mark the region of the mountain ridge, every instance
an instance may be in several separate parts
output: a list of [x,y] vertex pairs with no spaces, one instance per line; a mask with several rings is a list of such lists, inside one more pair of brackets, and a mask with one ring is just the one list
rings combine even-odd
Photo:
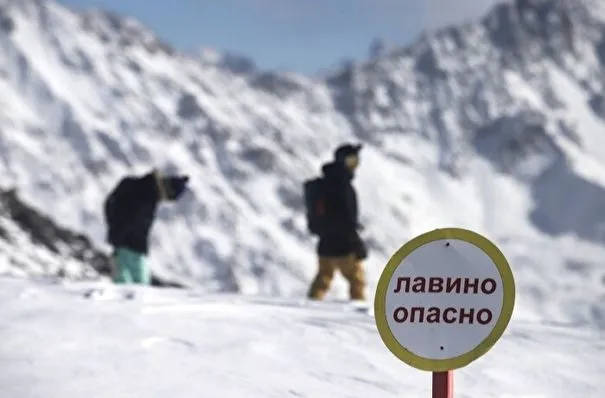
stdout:
[[[444,226],[470,227],[500,244],[519,278],[519,299],[537,315],[597,323],[605,291],[599,264],[605,252],[602,233],[605,174],[599,131],[605,126],[599,115],[599,91],[603,84],[603,20],[587,0],[572,9],[569,30],[557,22],[567,10],[564,1],[520,1],[495,7],[480,21],[438,31],[411,45],[365,63],[356,63],[324,80],[295,74],[260,71],[248,74],[190,57],[147,48],[154,40],[145,35],[121,44],[114,31],[105,42],[97,32],[83,29],[80,16],[53,2],[29,0],[28,7],[39,12],[11,8],[12,30],[0,32],[0,46],[6,56],[0,60],[0,172],[2,185],[15,186],[27,201],[67,227],[87,233],[98,246],[105,245],[100,206],[105,195],[124,173],[142,174],[154,166],[191,174],[191,191],[176,206],[161,206],[153,233],[150,261],[157,276],[212,291],[291,296],[303,296],[315,270],[314,238],[307,233],[302,205],[302,181],[318,173],[321,163],[330,159],[332,149],[344,140],[364,142],[362,161],[355,183],[359,191],[362,222],[371,253],[367,265],[370,294],[387,259],[404,242],[418,233]],[[533,38],[508,48],[505,25],[513,23],[522,10]],[[577,301],[579,311],[561,314],[549,301]],[[346,296],[346,285],[338,278],[331,295]],[[571,285],[552,276],[565,272],[580,283]],[[553,291],[544,290],[543,278],[547,278]]]

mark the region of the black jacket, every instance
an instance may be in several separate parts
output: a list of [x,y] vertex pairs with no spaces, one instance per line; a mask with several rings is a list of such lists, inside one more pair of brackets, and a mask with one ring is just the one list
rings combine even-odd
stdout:
[[359,250],[361,240],[357,232],[358,224],[358,205],[356,192],[352,184],[353,175],[347,170],[343,164],[337,162],[334,162],[323,165],[322,170],[325,183],[326,197],[326,213],[328,214],[329,226],[328,231],[321,235],[318,244],[317,249],[318,255],[331,257],[336,256],[343,256]]
[[147,254],[149,250],[148,240],[150,231],[154,221],[156,209],[160,199],[160,194],[156,177],[152,172],[141,177],[135,177],[129,176],[122,179],[116,187],[108,196],[104,204],[107,227],[107,242],[116,247],[124,247],[143,254]]

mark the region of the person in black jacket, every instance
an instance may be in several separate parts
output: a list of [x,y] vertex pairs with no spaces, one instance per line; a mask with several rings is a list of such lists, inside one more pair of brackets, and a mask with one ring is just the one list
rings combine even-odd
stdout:
[[322,166],[326,204],[325,212],[329,226],[320,234],[317,249],[319,268],[308,292],[308,297],[312,299],[321,300],[326,294],[332,282],[335,273],[338,269],[347,280],[350,286],[349,295],[352,300],[365,300],[365,275],[362,262],[367,256],[367,251],[364,243],[359,235],[358,208],[357,196],[352,183],[355,171],[359,163],[359,153],[362,147],[361,145],[344,144],[336,149],[333,161]]
[[142,176],[127,176],[122,179],[107,197],[104,203],[104,213],[107,226],[107,242],[114,247],[113,259],[115,267],[113,277],[115,283],[127,283],[150,284],[150,274],[145,260],[149,252],[149,234],[155,218],[156,209],[160,201],[176,201],[184,192],[189,178],[185,176],[164,176],[155,169]]

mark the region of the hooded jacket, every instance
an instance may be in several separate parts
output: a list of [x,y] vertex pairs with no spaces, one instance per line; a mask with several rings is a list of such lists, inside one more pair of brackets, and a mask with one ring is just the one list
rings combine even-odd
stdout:
[[324,256],[343,256],[355,251],[359,243],[359,237],[357,232],[358,222],[358,211],[357,196],[354,188],[352,184],[353,175],[341,162],[332,162],[322,166],[322,171],[325,183],[326,197],[326,208],[329,219],[329,226],[328,231],[320,237],[317,249],[319,255]]
[[158,171],[153,171],[141,177],[128,176],[122,179],[116,187],[108,196],[104,204],[105,218],[107,225],[107,242],[116,247],[123,247],[142,254],[149,254],[149,236],[155,217],[157,206],[161,200],[175,200],[183,193],[188,177],[163,177]]

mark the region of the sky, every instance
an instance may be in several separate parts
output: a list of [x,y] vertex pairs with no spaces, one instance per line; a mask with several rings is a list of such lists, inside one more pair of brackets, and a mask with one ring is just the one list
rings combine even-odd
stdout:
[[370,45],[374,39],[379,38],[394,45],[405,45],[411,43],[423,30],[480,17],[496,0],[271,0],[172,0],[168,1],[132,0],[58,0],[70,8],[83,9],[100,8],[136,18],[153,30],[161,38],[180,50],[192,50],[198,48],[209,48],[247,56],[254,60],[258,66],[264,69],[285,70],[311,74],[336,65],[345,59],[362,59],[368,56]]

